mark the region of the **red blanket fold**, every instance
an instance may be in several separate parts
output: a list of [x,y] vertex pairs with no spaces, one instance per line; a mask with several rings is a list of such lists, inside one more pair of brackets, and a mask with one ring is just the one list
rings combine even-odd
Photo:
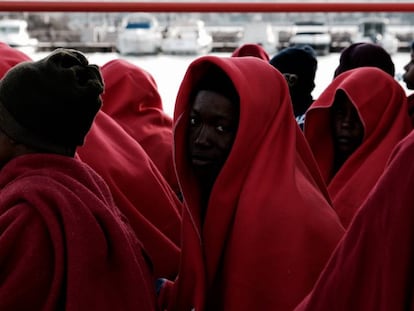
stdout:
[[119,59],[115,59],[100,67],[105,84],[105,91],[103,95],[103,105],[102,110],[119,123],[142,147],[147,153],[170,185],[177,194],[180,192],[174,169],[172,157],[172,119],[163,110],[161,98],[155,81],[151,74],[139,67],[125,60]]
[[108,184],[114,197],[115,202],[121,211],[127,218],[131,226],[151,258],[154,266],[155,276],[175,279],[178,269],[181,222],[181,204],[176,196],[157,168],[139,144],[132,138],[111,118],[100,110],[93,125],[85,140],[85,145],[78,149],[78,156],[87,163],[103,177]]
[[341,310],[364,311],[368,310],[383,311],[393,311],[414,310],[413,274],[412,267],[414,256],[414,194],[413,190],[414,176],[413,156],[414,152],[414,132],[410,133],[394,150],[392,158],[380,179],[351,223],[347,232],[325,268],[312,293],[295,311],[332,311]]

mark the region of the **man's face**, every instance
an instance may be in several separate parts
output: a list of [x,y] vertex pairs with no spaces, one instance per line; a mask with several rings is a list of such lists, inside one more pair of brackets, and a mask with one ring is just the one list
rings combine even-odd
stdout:
[[414,88],[414,58],[411,58],[410,62],[404,66],[405,73],[403,75],[403,79],[408,89],[413,90]]
[[239,108],[226,97],[212,91],[202,90],[196,96],[191,109],[189,117],[188,140],[188,144],[189,158],[196,173],[200,178],[206,175],[211,177],[216,178],[228,156],[232,147],[237,132],[239,113]]
[[363,139],[363,125],[355,107],[346,95],[337,96],[332,107],[333,136],[335,149],[344,155],[350,156],[361,144]]

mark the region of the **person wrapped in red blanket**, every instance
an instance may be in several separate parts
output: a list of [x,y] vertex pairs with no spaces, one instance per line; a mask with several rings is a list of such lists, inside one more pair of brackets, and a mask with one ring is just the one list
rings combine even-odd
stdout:
[[330,199],[309,147],[293,116],[288,86],[283,76],[268,63],[256,57],[230,57],[204,56],[190,63],[179,90],[174,115],[175,128],[174,135],[175,164],[184,199],[181,264],[177,280],[173,283],[166,281],[160,291],[159,300],[162,308],[170,311],[211,310],[241,311],[254,310],[270,310],[291,311],[311,290],[331,253],[344,232],[338,218],[330,204]]
[[120,125],[103,111],[99,111],[89,132],[84,145],[77,149],[77,155],[97,172],[106,182],[120,211],[124,214],[133,230],[143,245],[152,262],[153,272],[156,277],[163,277],[174,280],[178,272],[180,248],[181,213],[181,203],[167,182],[138,142],[133,139]]
[[8,71],[0,83],[0,311],[29,310],[77,310],[156,310],[154,283],[140,243],[115,205],[108,187],[101,177],[88,166],[75,157],[76,148],[82,144],[101,105],[100,95],[103,91],[103,82],[98,67],[90,64],[82,54],[74,50],[58,49],[45,58],[35,62],[29,61],[22,62]]
[[149,156],[176,194],[180,197],[180,191],[175,173],[172,157],[172,143],[173,139],[172,118],[164,112],[162,101],[156,82],[152,75],[147,71],[136,65],[122,59],[114,59],[104,64],[101,68],[102,75],[105,85],[105,91],[102,97],[103,103],[102,110],[120,124],[124,130],[138,142]]
[[370,67],[359,67],[342,73],[333,80],[310,107],[306,114],[304,133],[314,154],[322,175],[327,185],[329,193],[332,199],[334,208],[338,214],[344,227],[347,228],[354,215],[383,172],[386,163],[395,145],[413,129],[407,111],[407,100],[403,88],[388,74],[378,68]]

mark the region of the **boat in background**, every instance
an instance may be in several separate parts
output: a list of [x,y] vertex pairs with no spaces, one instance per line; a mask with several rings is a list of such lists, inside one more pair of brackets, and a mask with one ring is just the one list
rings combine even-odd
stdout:
[[330,53],[331,43],[332,45],[332,39],[329,28],[326,24],[322,22],[312,21],[305,21],[303,22],[297,22],[293,27],[292,35],[289,40],[289,46],[300,45],[308,45],[312,47],[318,55],[326,55]]
[[161,48],[161,51],[166,54],[206,54],[212,51],[213,45],[213,37],[206,29],[204,22],[198,19],[191,19],[189,20],[175,21],[168,27],[163,40]]
[[362,42],[368,42],[377,44],[381,46],[390,54],[394,54],[398,51],[399,45],[399,41],[396,35],[390,32],[388,28],[389,21],[385,18],[366,18],[361,20],[359,24],[358,31],[353,39],[353,43]]
[[271,56],[277,52],[279,44],[279,40],[278,33],[275,32],[271,24],[271,23],[261,20],[261,17],[255,16],[252,21],[245,24],[242,36],[240,40],[239,45],[248,44],[257,44],[263,47],[264,50]]
[[25,20],[17,19],[4,19],[0,21],[0,41],[5,43],[12,47],[20,49],[24,49],[26,48],[31,49],[35,49],[39,41],[35,38],[31,37],[28,31],[28,24]]
[[157,19],[152,15],[148,13],[136,13],[125,16],[121,24],[121,28],[118,32],[116,47],[120,54],[125,55],[150,54],[156,54],[160,51],[162,39],[162,30]]

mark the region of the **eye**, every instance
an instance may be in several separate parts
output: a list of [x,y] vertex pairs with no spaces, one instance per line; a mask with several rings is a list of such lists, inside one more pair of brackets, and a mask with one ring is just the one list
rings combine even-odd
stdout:
[[336,114],[341,116],[345,114],[345,110],[341,108],[339,108],[335,110],[335,112]]
[[346,114],[346,109],[342,103],[336,104],[334,102],[333,108],[332,106],[332,111],[335,116],[342,116]]
[[216,128],[217,131],[221,133],[224,133],[226,130],[224,126],[220,125],[219,124]]
[[193,126],[197,126],[199,122],[197,118],[195,116],[191,116],[190,119],[190,125]]
[[231,133],[235,130],[234,129],[231,125],[227,125],[226,123],[226,125],[220,124],[221,125],[216,125],[215,130],[216,128],[216,131],[220,134],[224,134]]

